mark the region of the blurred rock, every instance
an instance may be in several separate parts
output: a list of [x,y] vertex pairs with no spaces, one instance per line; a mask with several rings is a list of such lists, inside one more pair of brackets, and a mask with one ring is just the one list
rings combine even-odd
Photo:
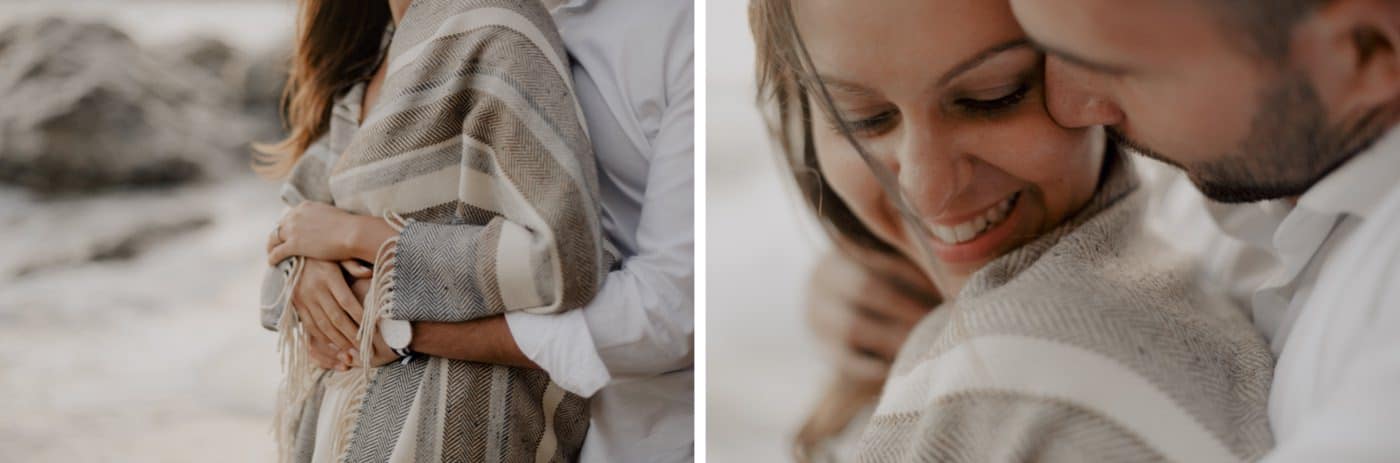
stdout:
[[[287,54],[285,50],[264,50],[247,53],[241,51],[218,39],[207,37],[199,37],[183,41],[167,51],[165,55],[199,69],[207,76],[220,80],[231,90],[232,98],[228,103],[238,107],[250,125],[252,139],[263,141],[279,139],[284,135],[280,125],[279,108],[287,71]],[[282,42],[290,43],[290,38]]]
[[246,67],[237,50],[220,40],[208,37],[198,37],[193,39],[182,41],[173,47],[167,55],[181,62],[189,64],[205,72],[210,76],[232,84],[236,84],[234,75],[242,68]]
[[[258,124],[260,139],[265,140],[280,139],[284,134],[281,124],[280,105],[289,67],[289,51],[284,49],[275,49],[253,53],[248,60],[248,65],[242,72],[241,86],[245,113]],[[290,44],[293,40],[289,38],[281,42]]]
[[167,186],[247,170],[248,142],[252,140],[253,126],[240,111],[238,90],[200,66],[229,62],[216,45],[192,53],[195,63],[166,59],[144,52],[121,31],[103,24],[52,18],[16,26],[0,34],[0,182],[19,185],[40,193],[87,193],[115,187]]

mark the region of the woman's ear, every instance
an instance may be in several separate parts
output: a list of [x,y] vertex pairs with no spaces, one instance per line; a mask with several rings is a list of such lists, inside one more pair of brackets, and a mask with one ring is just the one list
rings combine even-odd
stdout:
[[1320,7],[1318,11],[1295,28],[1293,37],[1294,59],[1301,63],[1335,117],[1352,117],[1373,112],[1376,108],[1394,104],[1400,96],[1400,5],[1394,0],[1333,0]]

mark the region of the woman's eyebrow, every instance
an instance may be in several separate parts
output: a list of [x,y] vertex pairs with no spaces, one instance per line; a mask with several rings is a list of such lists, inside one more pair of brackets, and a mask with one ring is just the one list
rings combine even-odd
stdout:
[[[987,60],[1001,53],[1019,48],[1031,48],[1032,44],[1029,39],[1019,38],[988,47],[958,64],[941,76],[938,82],[938,86],[942,86],[956,77],[980,65]],[[820,82],[829,89],[857,96],[869,96],[878,93],[864,86],[829,76],[819,75]]]
[[1032,45],[1028,39],[1023,37],[992,46],[963,61],[946,72],[938,81],[938,86],[946,85],[950,81],[960,75],[980,65],[987,60],[994,56],[1003,52],[1022,47],[1031,47]]
[[874,96],[878,93],[865,86],[829,76],[819,75],[818,78],[821,84],[829,90],[840,92],[855,96]]

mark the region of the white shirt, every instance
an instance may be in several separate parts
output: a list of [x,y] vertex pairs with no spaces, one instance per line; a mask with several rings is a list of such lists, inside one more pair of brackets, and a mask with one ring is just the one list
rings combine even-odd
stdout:
[[1305,243],[1316,234],[1324,234],[1326,243],[1314,258],[1320,268],[1315,284],[1298,311],[1283,316],[1286,340],[1279,357],[1270,398],[1270,418],[1279,445],[1266,461],[1308,462],[1319,461],[1378,462],[1400,461],[1400,129],[1392,129],[1391,133],[1314,186],[1302,198],[1283,226],[1304,212],[1298,223],[1336,221],[1328,237],[1322,226],[1300,226],[1295,241]]
[[1256,325],[1268,339],[1278,360],[1269,400],[1270,420],[1278,447],[1265,460],[1280,462],[1345,461],[1400,461],[1400,394],[1400,291],[1400,128],[1395,130],[1312,187],[1293,207],[1281,201],[1242,205],[1217,204],[1185,190],[1182,176],[1161,184],[1159,210],[1178,213],[1157,215],[1149,225],[1165,237],[1183,236],[1175,243],[1203,258],[1203,278],[1219,283],[1239,300],[1251,306]]
[[622,267],[608,275],[597,297],[584,309],[543,316],[514,311],[505,316],[513,336],[523,352],[565,389],[590,399],[591,424],[581,456],[582,462],[668,462],[693,460],[693,171],[693,3],[688,0],[570,0],[552,11],[571,59],[578,97],[597,155],[605,232],[623,255]]

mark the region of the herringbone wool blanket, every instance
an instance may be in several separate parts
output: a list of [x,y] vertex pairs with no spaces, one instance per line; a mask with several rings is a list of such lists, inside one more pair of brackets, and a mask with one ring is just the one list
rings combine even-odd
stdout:
[[1191,261],[1142,228],[1144,199],[1127,157],[1113,158],[1109,172],[1090,204],[1069,222],[988,264],[971,278],[956,299],[939,308],[917,326],[897,358],[874,414],[861,440],[860,461],[875,462],[1226,462],[1256,460],[1273,446],[1266,406],[1273,365],[1272,354],[1245,314],[1220,295],[1200,288]]
[[[593,297],[613,260],[601,234],[594,159],[572,88],[568,60],[549,13],[538,2],[498,0],[416,0],[392,32],[384,62],[388,69],[379,100],[359,123],[363,82],[337,100],[329,132],[298,161],[283,192],[285,202],[322,201],[357,214],[386,217],[401,233],[380,251],[360,335],[362,358],[369,358],[370,341],[379,325],[409,321],[465,321],[515,310],[549,313],[581,307]],[[263,290],[263,324],[281,331],[287,376],[279,403],[277,430],[282,462],[568,461],[578,454],[588,423],[586,401],[554,385],[543,371],[419,356],[375,368],[338,372],[320,370],[308,363],[293,310],[285,310],[300,270],[300,258],[292,258],[270,276]]]

